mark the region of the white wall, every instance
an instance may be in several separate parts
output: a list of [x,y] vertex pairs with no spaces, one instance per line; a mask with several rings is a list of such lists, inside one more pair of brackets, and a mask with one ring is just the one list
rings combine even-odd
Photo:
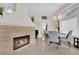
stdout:
[[78,13],[77,20],[77,25],[78,37],[79,35],[79,15]]
[[17,6],[16,11],[10,14],[8,14],[4,13],[3,17],[0,17],[0,25],[7,25],[20,26],[32,26],[33,28],[34,25],[31,20],[29,16],[28,17],[28,12],[26,7],[25,6],[27,5],[23,4],[17,4]]
[[43,26],[42,23],[46,23],[48,26],[48,31],[55,31],[56,30],[55,23],[55,19],[53,19],[49,17],[48,16],[47,20],[43,20],[42,21],[41,16],[36,16],[34,17],[35,21],[36,26],[37,25],[36,29],[38,29],[38,28]]
[[75,18],[65,19],[67,20],[62,20],[60,24],[60,31],[66,33],[67,34],[71,29],[73,31],[73,35],[78,35],[78,30],[77,21],[77,17],[73,17]]
[[48,31],[56,31],[55,22],[55,20],[53,19],[48,19],[47,21],[48,27]]

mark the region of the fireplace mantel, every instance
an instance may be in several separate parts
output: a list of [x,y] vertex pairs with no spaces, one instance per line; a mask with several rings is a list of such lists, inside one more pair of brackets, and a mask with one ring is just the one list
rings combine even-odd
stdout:
[[35,40],[35,28],[33,27],[26,27],[14,26],[10,26],[0,25],[0,51],[6,52],[7,51],[11,51],[9,52],[13,51],[13,37],[17,37],[26,35],[30,35],[30,45],[35,42],[34,38]]

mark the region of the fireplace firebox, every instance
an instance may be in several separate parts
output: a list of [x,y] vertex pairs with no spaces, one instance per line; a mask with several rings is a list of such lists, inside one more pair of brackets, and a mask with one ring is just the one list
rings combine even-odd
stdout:
[[24,35],[26,36],[17,37],[13,38],[13,50],[15,50],[24,46],[29,44],[30,42],[30,35]]

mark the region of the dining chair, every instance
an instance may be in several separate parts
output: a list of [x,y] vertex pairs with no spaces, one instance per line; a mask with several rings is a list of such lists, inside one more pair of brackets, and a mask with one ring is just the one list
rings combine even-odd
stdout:
[[70,42],[72,38],[72,31],[69,31],[69,32],[66,37],[66,38],[68,42],[69,46],[71,46]]
[[49,42],[49,46],[52,42],[53,43],[57,44],[57,49],[59,44],[60,46],[59,41],[61,40],[58,39],[58,35],[56,31],[48,31],[48,36],[49,36],[48,40]]
[[67,40],[69,46],[71,46],[71,43],[70,42],[72,38],[72,31],[69,31],[67,35],[63,37],[64,36],[60,36],[59,38],[61,42],[61,38],[62,40],[63,38]]

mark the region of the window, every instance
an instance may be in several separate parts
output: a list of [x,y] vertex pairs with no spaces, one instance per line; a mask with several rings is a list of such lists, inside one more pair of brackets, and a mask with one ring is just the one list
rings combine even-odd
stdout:
[[47,19],[47,16],[42,16],[42,19]]

